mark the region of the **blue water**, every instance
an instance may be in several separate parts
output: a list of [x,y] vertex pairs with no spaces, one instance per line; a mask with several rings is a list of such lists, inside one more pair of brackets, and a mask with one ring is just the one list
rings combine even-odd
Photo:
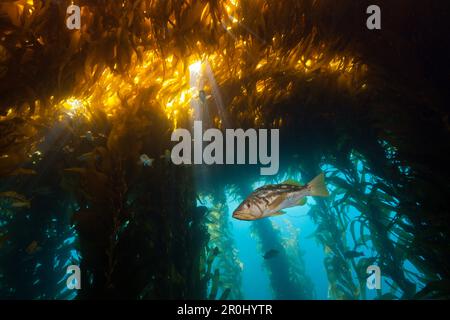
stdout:
[[[324,262],[326,255],[323,245],[318,242],[314,236],[317,226],[308,213],[315,204],[314,198],[308,197],[306,205],[285,209],[286,215],[267,218],[279,235],[280,243],[284,244],[288,242],[297,246],[296,250],[291,247],[285,249],[291,252],[300,251],[305,274],[312,280],[314,288],[314,299],[324,300],[329,299],[328,290],[329,284]],[[241,281],[240,288],[244,299],[267,300],[274,299],[275,295],[272,289],[270,281],[270,274],[263,257],[264,253],[260,248],[260,240],[258,235],[253,234],[252,226],[255,222],[232,219],[232,212],[237,208],[241,201],[230,194],[226,193],[228,212],[222,213],[227,215],[230,231],[240,264],[239,266]],[[70,249],[61,260],[55,260],[55,264],[66,266],[73,263],[77,264],[81,258],[76,250]],[[416,289],[420,290],[423,286],[414,275],[421,273],[407,260],[403,266],[408,280],[419,285]],[[69,292],[65,286],[67,275],[63,274],[59,282],[62,288],[58,299],[74,299],[75,293]],[[375,257],[378,253],[372,248],[372,244],[369,239],[364,246],[358,246],[357,251],[362,252],[365,257]],[[346,215],[351,221],[362,214],[355,207],[348,205],[346,209]],[[382,277],[382,283],[381,294],[391,292],[390,284],[392,280]],[[348,226],[344,237],[348,248],[353,248],[354,242]],[[374,290],[366,289],[366,299],[374,299],[379,294]],[[70,235],[63,244],[69,247],[75,240],[74,229]],[[259,181],[251,187],[254,189],[267,183],[267,181]],[[355,221],[354,227],[359,236],[361,224]],[[210,202],[204,199],[197,204],[211,206]],[[370,239],[369,230],[365,227],[363,233]],[[332,167],[321,168],[327,173],[334,169]],[[272,183],[279,183],[288,177],[283,177]],[[397,289],[393,291],[400,298],[401,291]],[[231,248],[220,248],[221,252],[225,253]],[[329,184],[328,189],[332,192],[335,188]],[[357,284],[357,276],[353,274],[354,283]],[[367,175],[366,181],[373,179]],[[221,269],[221,274],[227,271]],[[361,170],[360,163],[357,170]],[[341,178],[345,177],[337,173]],[[297,176],[293,178],[299,180]],[[219,290],[220,294],[223,288]]]
[[[328,299],[328,280],[323,261],[325,257],[324,249],[314,238],[313,234],[317,227],[308,214],[308,212],[314,203],[314,199],[309,199],[307,205],[286,209],[286,215],[282,216],[269,218],[273,224],[279,227],[281,240],[286,239],[292,234],[287,231],[287,225],[291,225],[297,229],[299,233],[299,239],[298,243],[299,247],[304,254],[302,257],[305,265],[305,272],[313,280],[315,291],[315,299],[324,300]],[[263,252],[259,252],[257,239],[251,236],[251,227],[252,221],[242,221],[231,218],[232,213],[240,203],[232,199],[228,199],[229,214],[235,245],[238,251],[238,256],[243,265],[242,274],[242,292],[245,299],[272,299],[274,298],[270,283],[267,269],[264,265]],[[371,247],[359,247],[358,251],[363,252],[366,257],[374,256],[376,253]],[[382,283],[381,294],[389,292],[390,288],[386,279],[382,277]],[[373,299],[377,297],[377,291],[366,289],[366,299]],[[353,207],[349,207],[348,216],[354,218],[361,214]],[[410,263],[406,263],[404,267],[407,270],[417,273],[417,269]],[[354,243],[349,231],[347,229],[347,241],[350,246]],[[409,278],[414,282],[415,278]],[[358,231],[360,226],[356,226]],[[353,275],[355,280],[357,275]]]
[[[267,271],[264,265],[263,253],[258,252],[257,239],[251,237],[250,225],[252,222],[231,219],[232,231],[239,254],[239,258],[243,264],[242,281],[242,290],[245,299],[273,299],[273,294],[270,285]],[[328,285],[326,273],[323,263],[324,255],[323,250],[312,237],[307,237],[315,231],[315,225],[307,214],[310,206],[304,206],[286,209],[286,216],[271,219],[277,219],[276,223],[279,224],[282,230],[287,221],[300,230],[300,237],[301,249],[304,253],[304,257],[306,272],[313,278],[317,299],[327,299],[327,291]],[[237,208],[240,202],[230,201],[229,206],[230,210],[229,215]],[[281,236],[287,236],[287,233],[282,232]]]

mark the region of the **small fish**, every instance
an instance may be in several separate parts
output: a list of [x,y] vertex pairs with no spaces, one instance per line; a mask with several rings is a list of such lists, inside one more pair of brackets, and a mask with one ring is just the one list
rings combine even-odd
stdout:
[[41,249],[41,247],[39,247],[38,242],[35,240],[34,240],[27,246],[26,251],[29,255],[30,255],[35,253]]
[[144,154],[142,154],[139,159],[139,161],[138,163],[143,165],[144,166],[150,167],[152,166],[155,159],[149,158],[148,155]]
[[310,182],[303,186],[299,183],[295,181],[289,180],[277,185],[267,185],[257,189],[246,198],[233,213],[233,218],[240,220],[252,221],[267,217],[276,216],[284,214],[283,209],[306,204],[306,196],[314,196],[327,197],[329,193],[325,185],[323,172]]
[[272,249],[268,251],[263,255],[263,257],[265,260],[274,258],[274,257],[278,256],[279,252],[278,250]]
[[203,103],[206,103],[207,99],[210,99],[211,97],[211,95],[207,95],[205,91],[204,90],[200,90],[199,93],[199,97],[198,95],[199,100]]
[[78,157],[77,156],[77,160],[84,162],[88,161],[95,158],[95,159],[99,159],[97,158],[99,157],[92,152],[87,152],[89,153],[85,153]]
[[349,251],[344,252],[344,254],[343,254],[345,258],[349,259],[356,258],[363,256],[364,256],[364,253],[353,250],[349,250]]
[[81,135],[80,137],[89,141],[92,142],[94,141],[94,136],[92,132],[90,131],[88,131],[84,134],[86,135]]
[[1,192],[0,194],[0,198],[6,198],[10,199],[11,203],[11,207],[16,208],[30,208],[31,206],[31,201],[25,198],[26,197],[13,191],[8,191],[6,192]]
[[62,150],[66,153],[72,153],[74,152],[74,148],[73,148],[68,145],[67,145],[65,146],[64,146]]
[[163,159],[168,162],[171,160],[171,151],[168,149],[167,148],[164,152],[164,154],[160,156],[160,159]]
[[[35,170],[23,168],[18,168],[9,174],[10,176],[21,175],[35,175],[37,174]],[[35,164],[35,162],[32,163]]]
[[16,208],[31,208],[31,202],[28,200],[24,201],[16,201],[12,202],[11,207]]

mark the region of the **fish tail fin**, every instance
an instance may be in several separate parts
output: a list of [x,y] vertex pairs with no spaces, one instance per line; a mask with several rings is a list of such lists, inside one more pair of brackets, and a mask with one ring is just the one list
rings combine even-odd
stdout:
[[324,173],[322,172],[311,181],[308,185],[308,186],[310,190],[310,195],[313,196],[325,197],[329,196],[329,193],[326,187],[324,177]]

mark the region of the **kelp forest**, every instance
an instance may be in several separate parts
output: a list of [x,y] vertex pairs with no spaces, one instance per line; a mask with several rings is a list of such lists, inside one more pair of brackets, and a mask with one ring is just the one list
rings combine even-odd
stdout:
[[[0,299],[253,299],[243,287],[254,269],[264,274],[272,299],[319,299],[315,270],[311,268],[297,220],[278,216],[252,221],[234,221],[232,210],[259,186],[295,179],[306,184],[323,171],[329,197],[310,197],[301,209],[315,227],[307,235],[320,250],[327,299],[450,299],[450,183],[449,64],[448,5],[446,1],[375,1],[382,11],[382,30],[369,30],[366,26],[368,1],[339,0],[2,0],[0,4]],[[171,157],[173,131],[179,127],[192,131],[194,120],[202,121],[203,129],[279,129],[279,172],[275,175],[260,175],[260,166],[248,164],[174,164]],[[262,259],[260,264],[243,263],[243,241],[236,238],[236,228],[244,225],[255,245],[251,252]],[[382,271],[383,287],[368,295],[366,269],[375,264]],[[71,30],[65,25],[70,4],[80,6],[81,28]],[[67,286],[67,267],[77,265],[81,272],[79,291]]]

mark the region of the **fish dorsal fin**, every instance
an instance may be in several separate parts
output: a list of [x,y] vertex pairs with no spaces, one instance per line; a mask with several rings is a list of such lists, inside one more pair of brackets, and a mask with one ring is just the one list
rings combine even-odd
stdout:
[[304,186],[301,183],[293,179],[289,179],[281,183],[284,184],[295,186],[300,186],[298,187]]
[[286,214],[286,212],[280,210],[280,211],[270,214],[270,216],[278,216]]

